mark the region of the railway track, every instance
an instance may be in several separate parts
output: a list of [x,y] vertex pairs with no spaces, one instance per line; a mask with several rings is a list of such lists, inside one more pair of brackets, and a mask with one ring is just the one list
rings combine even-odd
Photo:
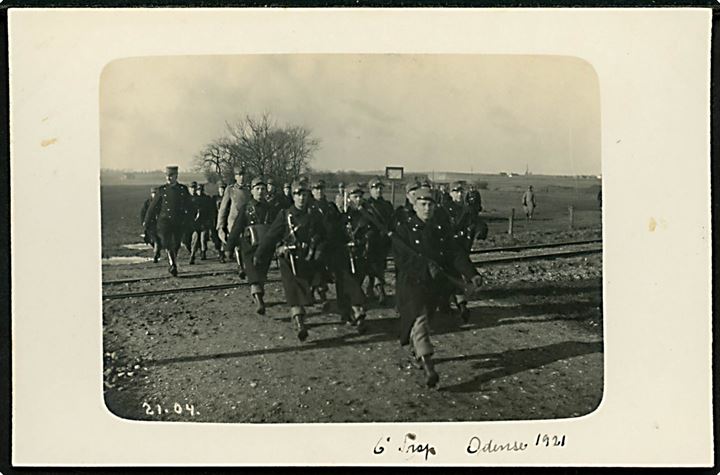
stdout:
[[[519,246],[504,248],[490,248],[472,252],[472,255],[503,252],[520,252],[524,250],[533,250],[545,248],[552,248],[595,244],[589,248],[563,250],[551,252],[495,257],[483,259],[474,259],[473,263],[478,267],[490,265],[497,265],[528,261],[577,257],[587,255],[602,253],[602,246],[598,245],[599,239],[591,241],[578,241],[571,243],[554,243],[550,245],[541,245]],[[246,281],[221,284],[153,290],[133,292],[104,294],[103,300],[169,295],[167,294],[230,289],[249,285]],[[236,270],[222,271],[186,274],[185,278],[199,277],[209,275],[235,274]],[[119,281],[110,281],[102,283],[128,283],[152,280],[169,279],[164,277],[153,277],[142,279],[127,279]],[[279,279],[267,279],[267,283],[279,282]]]
[[[520,246],[514,246],[483,248],[475,249],[470,252],[470,256],[485,254],[489,254],[509,252],[520,252],[528,250],[541,249],[548,249],[561,247],[585,245],[598,244],[602,244],[602,239],[592,239],[594,240],[571,241],[543,244],[535,244]],[[102,285],[126,284],[149,281],[161,280],[165,280],[169,278],[166,274],[157,276],[149,276],[110,280],[103,280]],[[212,270],[178,275],[178,278],[187,279],[223,275],[238,274],[235,268],[230,270]],[[388,262],[393,262],[392,257],[388,257]]]

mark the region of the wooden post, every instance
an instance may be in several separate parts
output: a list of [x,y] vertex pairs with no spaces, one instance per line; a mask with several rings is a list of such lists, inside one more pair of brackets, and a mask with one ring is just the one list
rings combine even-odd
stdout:
[[512,208],[511,211],[508,224],[508,234],[512,236],[513,234],[513,228],[515,213],[515,208]]
[[572,231],[574,224],[574,206],[570,205],[572,206],[569,206],[569,229],[571,229]]
[[395,206],[395,181],[391,181],[391,202],[394,210]]

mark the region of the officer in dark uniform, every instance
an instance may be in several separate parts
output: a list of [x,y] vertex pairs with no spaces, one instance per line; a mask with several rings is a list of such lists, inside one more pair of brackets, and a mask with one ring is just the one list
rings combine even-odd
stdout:
[[198,184],[196,190],[196,194],[193,198],[196,211],[191,242],[191,251],[190,264],[194,264],[198,248],[201,251],[200,260],[207,260],[207,247],[216,219],[217,211],[214,199],[204,193],[204,184]]
[[311,281],[316,272],[324,250],[325,230],[319,215],[308,210],[310,191],[307,181],[297,181],[292,184],[293,206],[281,211],[273,222],[265,236],[261,239],[255,255],[256,266],[268,266],[275,250],[276,244],[280,243],[277,251],[286,301],[290,308],[292,321],[296,328],[298,337],[302,342],[307,338],[308,333],[304,323],[306,306],[313,303],[311,292]]
[[281,209],[277,203],[272,205],[266,201],[266,182],[260,177],[255,177],[251,183],[251,199],[243,206],[234,222],[228,238],[228,248],[239,247],[245,266],[246,275],[250,286],[250,293],[256,304],[256,312],[261,315],[265,314],[264,291],[264,285],[268,271],[269,261],[257,261],[253,258],[260,242],[277,216]]
[[[487,227],[482,220],[475,205],[466,204],[464,185],[460,182],[455,182],[451,184],[451,192],[450,190],[451,201],[443,206],[447,212],[450,222],[452,235],[458,249],[459,249],[469,257],[474,242],[483,229],[485,234],[481,236],[484,240],[487,234]],[[467,302],[463,293],[460,289],[455,289],[453,298],[459,310],[461,319],[465,322],[467,322],[469,314],[467,307]],[[455,277],[460,274],[454,273]],[[452,273],[452,270],[447,271]]]
[[[368,256],[368,275],[369,279],[368,290],[368,296],[376,293],[380,306],[385,302],[385,280],[384,275],[386,270],[388,254],[391,248],[391,242],[389,238],[378,229],[374,227],[375,230],[369,243]],[[392,230],[394,225],[394,210],[392,204],[386,200],[382,196],[384,185],[380,179],[376,177],[370,180],[368,184],[370,195],[366,202],[366,209],[387,228]]]
[[284,209],[292,205],[292,202],[288,200],[282,192],[277,188],[275,180],[272,178],[266,178],[267,193],[267,197],[266,199],[269,205],[274,208]]
[[170,266],[169,271],[173,276],[177,276],[177,254],[181,244],[191,228],[194,217],[191,196],[187,187],[177,182],[178,166],[167,166],[166,171],[167,184],[159,187],[158,192],[148,208],[143,225],[146,233],[152,228],[153,222],[156,223],[156,233],[161,247],[167,251]]
[[449,285],[446,275],[446,270],[453,269],[477,287],[481,284],[481,278],[465,253],[458,248],[449,230],[435,223],[432,218],[435,210],[434,198],[430,189],[421,186],[415,193],[414,213],[405,218],[392,234],[393,252],[398,270],[396,289],[401,328],[400,343],[406,345],[412,342],[414,355],[422,361],[426,376],[426,384],[430,387],[435,387],[439,378],[432,360],[433,348],[430,338],[430,322],[437,306],[437,300],[445,295],[437,289]]
[[362,289],[362,284],[369,270],[368,258],[370,241],[377,240],[378,231],[366,217],[369,212],[363,200],[364,189],[362,184],[358,183],[350,186],[348,190],[347,201],[347,211],[342,214],[343,246],[339,247],[334,260],[338,299],[338,306],[343,320],[357,326],[359,333],[363,333],[365,329],[366,310],[365,305],[366,297]]
[[[155,223],[154,222],[150,224],[150,228],[144,230],[144,242],[153,246],[154,255],[153,256],[153,262],[157,263],[159,260],[161,248],[156,235]],[[147,211],[152,201],[156,196],[158,188],[153,186],[150,191],[150,197],[144,203],[141,209],[140,218],[140,222],[141,226],[144,226]]]
[[479,212],[483,210],[482,205],[482,201],[480,192],[477,189],[475,185],[471,185],[468,193],[465,199],[467,204],[471,204],[477,207],[477,211]]
[[317,294],[319,302],[323,304],[324,309],[328,309],[327,302],[327,297],[328,285],[333,279],[331,275],[334,271],[336,251],[344,241],[342,234],[341,214],[335,204],[327,199],[325,192],[325,181],[320,179],[313,182],[311,186],[311,195],[308,207],[310,211],[319,215],[325,228],[326,243],[325,248],[325,257],[322,261],[323,265],[318,268],[318,272],[314,277],[312,283],[312,291],[313,295]]

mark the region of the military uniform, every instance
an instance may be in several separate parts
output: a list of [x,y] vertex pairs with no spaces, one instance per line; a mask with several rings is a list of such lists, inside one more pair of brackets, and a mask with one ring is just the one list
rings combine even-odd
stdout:
[[216,221],[217,210],[215,204],[215,200],[204,193],[204,187],[200,184],[199,189],[201,194],[193,196],[193,200],[196,212],[191,243],[191,252],[190,263],[193,264],[198,250],[201,250],[201,260],[206,260],[207,246]]
[[[190,193],[187,186],[177,183],[160,186],[155,197],[148,207],[143,225],[145,230],[151,229],[153,221],[156,225],[156,232],[159,243],[162,248],[167,250],[170,263],[170,271],[173,275],[177,275],[177,252],[192,226],[193,218],[193,207]],[[168,173],[177,173],[177,167],[168,167]]]
[[[270,260],[255,260],[254,256],[258,246],[278,214],[281,210],[277,204],[271,204],[263,199],[259,200],[251,198],[241,209],[239,214],[233,225],[228,237],[228,249],[239,247],[245,267],[246,276],[251,287],[250,292],[257,305],[256,313],[265,314],[265,306],[263,298],[264,292],[264,287]],[[264,185],[262,179],[257,178],[252,181],[251,187]]]
[[[298,338],[303,342],[307,337],[307,331],[304,324],[305,306],[312,305],[311,282],[318,268],[325,242],[325,229],[319,215],[308,210],[306,205],[302,210],[295,205],[279,212],[266,234],[261,240],[255,254],[258,265],[271,261],[277,243],[282,245],[278,248],[280,272],[286,300],[291,309],[291,318],[298,331]],[[294,194],[309,193],[307,182],[301,181],[293,184],[292,190]]]
[[236,183],[227,187],[223,196],[218,212],[217,227],[218,231],[229,231],[238,215],[243,205],[249,201],[251,196],[247,186]]
[[[338,305],[342,319],[357,326],[360,333],[364,332],[364,321],[366,317],[366,296],[362,289],[362,284],[369,271],[369,244],[376,236],[378,232],[365,216],[368,211],[361,202],[362,211],[352,204],[348,205],[347,212],[343,213],[341,218],[342,240],[342,245],[338,247],[333,259],[336,278],[336,285]],[[359,184],[350,189],[349,196],[362,195],[363,191]]]
[[[310,202],[308,209],[313,213],[318,215],[325,229],[325,233],[326,239],[324,256],[312,281],[312,292],[318,294],[321,302],[327,304],[326,295],[328,288],[328,284],[334,280],[337,286],[337,278],[333,276],[336,272],[338,252],[344,241],[342,230],[341,216],[340,212],[334,203],[329,201],[323,196],[320,200],[310,196]],[[312,184],[312,189],[324,188],[325,183],[321,180]]]
[[531,185],[523,195],[522,200],[522,205],[528,220],[532,219],[534,211],[536,204],[535,195]]
[[[384,276],[387,266],[387,258],[391,248],[391,240],[377,228],[373,226],[374,231],[371,235],[370,241],[368,247],[368,276],[370,280],[368,291],[368,295],[374,291],[377,295],[380,304],[384,303],[385,295],[385,280]],[[394,227],[394,210],[392,204],[386,200],[381,195],[376,198],[371,196],[366,201],[366,205],[365,209],[377,219],[381,223],[391,231]],[[384,185],[378,178],[370,180],[369,185],[370,188],[380,188]]]
[[[154,255],[153,260],[156,264],[159,260],[161,249],[156,234],[156,223],[153,221],[149,223],[149,227],[145,229],[143,235],[145,243],[153,246]],[[141,209],[140,216],[140,222],[141,226],[144,226],[146,216],[150,205],[157,193],[157,187],[153,187],[151,190],[151,197],[146,200],[145,201]]]
[[[434,386],[437,382],[438,377],[431,359],[434,350],[429,338],[429,323],[438,304],[438,298],[444,298],[446,293],[439,290],[452,285],[443,275],[443,270],[453,269],[467,279],[475,282],[476,270],[465,253],[458,248],[449,229],[431,218],[424,222],[414,213],[400,223],[393,235],[393,252],[398,270],[396,292],[400,317],[400,343],[405,346],[412,341],[415,355],[424,361],[428,386]],[[415,199],[434,200],[430,190],[419,189]]]

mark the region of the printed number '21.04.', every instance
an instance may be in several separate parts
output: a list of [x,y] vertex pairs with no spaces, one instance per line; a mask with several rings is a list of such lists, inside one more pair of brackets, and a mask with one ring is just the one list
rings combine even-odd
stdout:
[[189,415],[194,416],[197,414],[193,404],[187,404],[183,407],[180,403],[175,402],[171,408],[164,408],[159,404],[152,405],[146,402],[143,402],[142,406],[145,410],[145,415],[158,415],[174,413],[179,415],[184,413],[189,413]]

